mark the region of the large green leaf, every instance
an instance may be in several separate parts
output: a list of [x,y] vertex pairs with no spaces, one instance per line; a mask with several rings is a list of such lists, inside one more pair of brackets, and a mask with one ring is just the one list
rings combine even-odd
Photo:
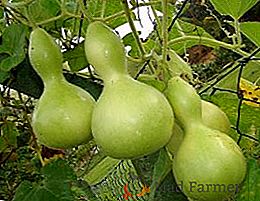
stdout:
[[258,161],[254,159],[250,159],[248,162],[248,170],[247,175],[241,190],[236,199],[236,201],[259,201],[260,199],[260,168],[259,161]]
[[5,72],[7,71],[0,70],[0,83],[2,83],[10,76],[10,72]]
[[63,53],[64,59],[64,61],[67,61],[69,65],[72,72],[76,72],[85,68],[88,64],[85,54],[84,47],[84,43],[80,43],[74,48]]
[[149,201],[153,201],[158,187],[162,182],[165,178],[167,174],[171,171],[172,166],[172,162],[166,150],[161,148],[158,159],[155,164],[154,167],[153,174],[153,178],[152,183],[150,187],[151,191],[149,197]]
[[41,22],[41,21],[49,19],[58,15],[60,12],[61,10],[58,1],[54,0],[38,0],[34,1],[27,7],[28,11],[28,17],[34,22]]
[[[91,17],[102,17],[102,13],[104,18],[108,17],[123,10],[122,6],[121,5],[121,1],[119,0],[108,1],[98,0],[91,0],[87,1],[87,11]],[[115,18],[110,18],[109,23],[110,26],[111,24],[113,28],[117,27],[117,26],[122,24],[127,21],[126,20],[124,16],[125,15],[122,15]]]
[[244,22],[240,24],[240,26],[242,33],[248,37],[254,44],[255,42],[255,45],[260,46],[260,22]]
[[15,197],[14,197],[13,201],[46,201],[44,200],[52,201],[56,201],[57,199],[57,198],[54,194],[49,192],[48,189],[46,189],[43,187],[39,185],[32,185],[31,182],[27,181],[23,181],[19,186],[16,191]]
[[2,136],[4,139],[5,143],[9,146],[11,146],[16,147],[17,145],[17,137],[19,134],[14,123],[10,121],[8,121],[4,123],[1,127],[1,132],[3,136]]
[[27,28],[24,26],[20,24],[13,24],[8,27],[5,30],[2,36],[2,42],[0,45],[0,70],[8,72],[9,71],[23,61],[25,57],[25,49]]
[[[242,73],[242,77],[252,82],[253,82],[257,81],[260,76],[260,72],[259,68],[260,62],[258,61],[250,61],[244,68],[243,72]],[[238,69],[234,71],[227,76],[219,82],[217,86],[222,88],[226,88],[236,90],[237,86],[237,78],[239,71],[239,67]],[[237,65],[237,64],[238,63],[234,64]]]
[[75,199],[71,190],[72,183],[76,181],[76,177],[73,170],[71,168],[65,161],[61,160],[57,160],[43,167],[42,172],[44,179],[39,183],[35,184],[28,181],[25,181],[21,183],[17,190],[13,201],[58,201],[56,200],[63,201],[74,201]]
[[233,17],[234,19],[238,19],[242,16],[260,0],[210,0],[213,5],[218,12],[224,15],[229,15]]

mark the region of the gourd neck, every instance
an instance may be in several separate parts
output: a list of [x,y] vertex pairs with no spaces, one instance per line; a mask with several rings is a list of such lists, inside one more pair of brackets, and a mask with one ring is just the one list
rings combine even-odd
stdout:
[[119,82],[121,83],[126,81],[133,80],[133,78],[129,75],[124,73],[120,74],[118,73],[116,73],[108,77],[103,78],[105,88],[106,87],[110,87],[108,86],[114,85],[114,83],[119,83]]
[[184,130],[184,135],[186,136],[190,135],[194,136],[201,133],[200,131],[204,128],[205,128],[205,125],[201,122],[203,121],[192,121],[188,124],[185,124],[183,128]]
[[200,124],[202,123],[202,115],[201,104],[201,100],[199,96],[196,92],[194,88],[182,79],[179,77],[175,77],[170,80],[169,80],[167,89],[166,89],[165,93],[169,101],[172,106],[177,119],[178,119],[181,125],[184,129],[187,129],[191,123],[195,123]]
[[106,80],[110,80],[121,75],[127,74],[127,61],[124,46],[120,38],[107,26],[101,22],[92,22],[88,27],[84,43],[85,47],[85,51],[88,62],[95,68],[96,72],[100,75],[102,79]]
[[54,88],[52,87],[58,85],[60,86],[64,83],[66,83],[66,81],[63,75],[61,74],[57,74],[59,75],[50,75],[46,76],[43,80],[42,78],[44,85],[44,87],[47,89]]
[[41,78],[45,84],[45,82],[49,82],[55,80],[60,80],[64,79],[62,72],[62,67],[60,66],[52,66],[54,67],[49,66],[47,67],[39,65],[34,65],[34,69]]

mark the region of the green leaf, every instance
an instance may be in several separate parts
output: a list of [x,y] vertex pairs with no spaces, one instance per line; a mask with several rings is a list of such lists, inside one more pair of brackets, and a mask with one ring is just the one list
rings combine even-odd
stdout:
[[50,19],[51,18],[57,16],[60,12],[61,10],[58,1],[54,0],[38,0],[34,1],[27,7],[28,11],[28,15],[33,22],[39,22]]
[[11,72],[8,72],[0,70],[0,83],[3,83],[8,77],[9,79],[10,73]]
[[27,181],[23,181],[16,190],[16,193],[13,200],[11,201],[47,201],[45,200],[52,201],[57,201],[58,198],[52,193],[47,190],[49,189],[46,189],[43,187],[39,185],[33,185],[31,182]]
[[128,34],[123,38],[123,42],[125,46],[130,46],[131,48],[131,49],[128,54],[132,56],[133,57],[138,58],[140,55],[139,50],[133,35],[132,32]]
[[[242,133],[248,134],[252,136],[253,137],[258,138],[257,133],[259,133],[260,131],[260,108],[250,106],[243,103],[241,108],[240,115],[240,121],[239,128]],[[237,122],[238,108],[238,99],[236,95],[229,93],[217,93],[212,96],[211,95],[209,101],[211,101],[222,109],[227,115],[230,121],[231,125],[235,126]],[[245,137],[243,137],[240,145],[245,148],[245,151],[250,151],[252,144],[250,139]],[[234,139],[238,139],[238,135],[235,130],[230,130],[232,131],[231,135]]]
[[0,136],[0,153],[5,151],[8,147],[8,146],[3,136]]
[[166,150],[164,148],[160,150],[160,151],[158,159],[155,164],[154,167],[153,174],[153,178],[152,183],[150,187],[151,191],[149,197],[149,201],[153,201],[156,193],[156,190],[161,183],[165,178],[167,174],[171,171],[172,166],[172,162]]
[[73,49],[69,50],[64,53],[63,52],[64,60],[64,61],[68,61],[68,63],[72,72],[76,72],[85,68],[88,64],[85,54],[84,47],[84,43],[81,43],[78,45]]
[[18,24],[13,24],[8,27],[5,30],[2,36],[2,43],[0,46],[0,70],[8,72],[9,71],[23,61],[25,57],[25,50],[24,50],[26,42],[25,38],[26,36],[27,30],[24,25]]
[[210,0],[213,5],[218,12],[224,15],[229,15],[233,17],[234,19],[238,19],[243,16],[246,12],[256,4],[259,0],[220,0]]
[[28,181],[25,181],[20,184],[17,190],[13,201],[58,201],[56,200],[63,201],[74,201],[75,199],[72,192],[71,188],[72,184],[76,181],[76,177],[74,172],[71,168],[65,161],[61,160],[57,160],[51,163],[50,163],[43,167],[42,172],[44,179],[40,182],[36,184]]
[[1,36],[5,28],[5,24],[4,13],[4,8],[0,7],[0,36]]
[[[116,13],[118,13],[123,10],[123,7],[121,5],[121,0],[114,0],[112,1],[106,1],[106,5],[105,12],[104,16],[107,17],[108,17]],[[113,28],[115,28],[120,25],[124,24],[126,21],[126,19],[124,15],[122,15],[116,18],[111,18],[111,21],[110,19],[109,23]]]
[[256,201],[260,200],[260,166],[259,161],[258,161],[254,159],[250,159],[248,162],[248,170],[247,175],[241,190],[236,199],[236,201]]
[[172,77],[176,76],[185,75],[190,79],[192,79],[192,70],[188,63],[185,62],[175,51],[171,50],[169,50],[168,53],[168,57],[167,62],[168,68],[170,71]]
[[[98,0],[91,0],[87,1],[87,10],[90,16],[95,17],[101,17],[102,13],[104,18],[108,17],[123,10],[122,6],[121,5],[121,1],[119,0],[108,1]],[[114,28],[126,22],[126,19],[124,15],[122,13],[122,15],[115,18],[111,18],[108,23],[109,23],[110,26]]]
[[1,126],[1,131],[3,135],[3,137],[7,145],[10,146],[16,147],[17,145],[17,137],[19,134],[19,133],[14,123],[9,121],[8,121]]
[[[260,76],[260,72],[259,68],[260,62],[258,61],[250,61],[245,67],[242,73],[242,77],[252,82],[255,82]],[[218,87],[231,89],[236,90],[237,86],[237,77],[239,72],[239,68],[231,73],[223,79],[217,84]],[[233,64],[236,65],[237,65],[237,63]]]
[[247,38],[249,38],[254,44],[255,42],[255,45],[259,47],[260,45],[260,22],[244,22],[240,24],[240,28],[243,34],[247,36]]

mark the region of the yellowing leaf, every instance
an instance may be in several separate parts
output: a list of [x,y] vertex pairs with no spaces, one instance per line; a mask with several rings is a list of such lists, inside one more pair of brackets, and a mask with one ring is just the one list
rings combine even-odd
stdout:
[[252,100],[253,101],[244,101],[245,104],[256,107],[260,107],[260,86],[258,86],[251,82],[247,80],[242,78],[240,81],[240,89],[243,94],[244,98]]

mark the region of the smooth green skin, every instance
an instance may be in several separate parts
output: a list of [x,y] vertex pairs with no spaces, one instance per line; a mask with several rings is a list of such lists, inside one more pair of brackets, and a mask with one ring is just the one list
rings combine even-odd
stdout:
[[[228,118],[226,114],[218,107],[212,103],[202,100],[201,102],[202,116],[202,120],[205,125],[210,128],[218,130],[224,133],[228,133],[230,129],[230,123]],[[172,133],[173,133],[171,138],[168,144],[167,143],[167,148],[172,155],[175,155],[184,137],[184,132],[180,126],[176,123],[175,122],[173,129]]]
[[207,101],[202,100],[201,102],[202,104],[202,120],[205,125],[209,127],[220,131],[224,133],[229,133],[231,126],[230,122],[226,114],[217,106]]
[[32,65],[44,82],[44,91],[38,102],[36,107],[34,110],[32,118],[32,127],[40,143],[45,144],[43,145],[57,149],[62,149],[71,148],[77,145],[87,143],[91,138],[91,120],[94,104],[94,100],[87,92],[82,89],[67,82],[62,74],[62,55],[59,48],[48,33],[42,29],[38,28],[32,32],[30,37],[29,54],[30,61]]
[[127,63],[124,46],[122,42],[118,36],[113,33],[112,29],[102,23],[102,22],[97,21],[92,23],[88,26],[84,44],[85,48],[86,56],[89,63],[94,66],[95,69],[104,81],[112,79],[117,79],[118,76],[125,75],[127,74]]
[[201,101],[194,88],[179,77],[175,77],[169,81],[166,93],[169,101],[174,109],[177,118],[184,129],[184,138],[173,160],[173,173],[178,184],[179,183],[183,182],[183,191],[186,196],[193,200],[206,201],[221,201],[230,196],[232,194],[226,190],[226,192],[220,191],[214,192],[211,187],[207,193],[207,189],[202,192],[198,192],[198,186],[192,192],[190,189],[190,182],[196,182],[205,186],[208,184],[224,184],[226,187],[230,184],[240,184],[244,179],[246,171],[246,161],[238,145],[227,135],[217,130],[211,129],[202,123]]
[[231,184],[238,185],[243,181],[246,173],[246,163],[243,155],[236,143],[228,136],[216,130],[213,130],[201,124],[200,125],[194,124],[186,131],[184,139],[178,150],[173,162],[173,173],[178,184],[183,180],[183,191],[185,195],[193,200],[206,201],[221,201],[238,192],[222,192],[219,190],[215,190],[218,192],[214,192],[214,188],[204,189],[204,192],[198,192],[198,186],[194,189],[193,193],[190,189],[190,182],[196,181],[199,184],[220,184],[224,184],[226,187]]
[[108,156],[120,159],[136,158],[151,154],[167,144],[170,138],[174,120],[172,109],[166,98],[159,91],[152,87],[131,78],[127,73],[126,59],[123,45],[120,39],[107,27],[100,22],[95,22],[89,25],[86,36],[85,45],[86,56],[90,64],[93,65],[104,81],[104,89],[97,103],[93,112],[92,125],[92,130],[94,138],[99,146],[104,150]]

